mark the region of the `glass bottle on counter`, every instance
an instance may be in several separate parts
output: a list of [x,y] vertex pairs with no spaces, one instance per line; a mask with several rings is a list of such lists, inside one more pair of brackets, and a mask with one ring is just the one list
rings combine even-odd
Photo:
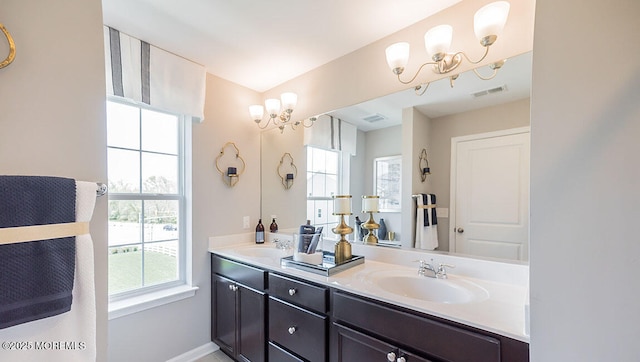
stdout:
[[273,233],[277,233],[278,231],[278,226],[274,217],[270,226],[270,232]]
[[255,238],[255,243],[258,244],[263,244],[265,241],[264,228],[264,224],[263,226],[262,222],[260,218],[259,221],[256,227]]

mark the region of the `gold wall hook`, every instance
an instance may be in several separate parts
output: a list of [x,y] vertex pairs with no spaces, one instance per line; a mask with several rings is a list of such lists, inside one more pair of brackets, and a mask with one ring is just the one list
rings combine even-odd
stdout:
[[[235,143],[231,142],[227,142],[222,148],[219,154],[215,160],[215,164],[217,169],[220,173],[224,183],[231,187],[235,186],[239,180],[240,175],[244,172],[246,166],[245,162],[239,154],[239,150]],[[236,167],[228,167],[227,171],[231,171],[232,168],[234,172],[227,172],[223,171],[220,167],[220,162],[225,154],[225,149],[231,145],[235,151],[235,158],[229,161],[225,162],[226,166],[232,165]]]
[[1,22],[0,25],[0,29],[5,36],[8,42],[9,46],[9,53],[7,57],[0,63],[0,69],[1,69],[7,66],[12,63],[15,57],[16,50],[14,41],[12,37],[8,31]]
[[[293,158],[290,153],[284,153],[281,159],[277,168],[277,172],[285,189],[290,189],[294,181],[297,176],[297,167],[295,166]],[[289,159],[288,165],[291,172],[287,172],[286,167],[282,167],[286,164],[285,158]]]

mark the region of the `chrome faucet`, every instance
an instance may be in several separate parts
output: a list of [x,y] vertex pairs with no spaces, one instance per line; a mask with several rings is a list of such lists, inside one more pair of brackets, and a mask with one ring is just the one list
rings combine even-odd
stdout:
[[455,268],[455,266],[453,265],[439,263],[437,269],[433,263],[433,259],[431,259],[431,264],[430,264],[423,260],[418,260],[415,262],[419,262],[418,273],[420,275],[433,278],[442,279],[447,279],[447,273],[446,268]]

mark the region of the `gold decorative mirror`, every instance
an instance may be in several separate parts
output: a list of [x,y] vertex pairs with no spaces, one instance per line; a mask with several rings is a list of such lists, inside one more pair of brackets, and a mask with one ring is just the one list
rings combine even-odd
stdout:
[[8,42],[9,46],[9,53],[7,57],[0,63],[0,69],[1,69],[7,66],[12,63],[15,57],[16,50],[14,41],[12,37],[8,31],[2,23],[0,23],[0,29],[5,36]]

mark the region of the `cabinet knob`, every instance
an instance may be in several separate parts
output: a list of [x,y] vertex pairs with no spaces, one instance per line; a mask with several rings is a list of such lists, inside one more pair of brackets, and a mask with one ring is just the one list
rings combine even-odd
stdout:
[[296,290],[295,288],[291,288],[288,290],[288,294],[291,296],[295,295],[297,291]]
[[404,357],[400,357],[395,361],[398,362],[406,362],[406,358]]
[[291,336],[292,335],[296,332],[297,328],[294,326],[292,326],[288,328],[288,332]]
[[459,233],[464,233],[464,229],[460,227],[456,229],[456,232]]
[[235,292],[236,290],[237,292],[238,287],[236,285],[230,284],[229,287],[230,290]]
[[396,360],[396,354],[393,352],[389,352],[387,355],[387,360],[391,362],[395,362]]

